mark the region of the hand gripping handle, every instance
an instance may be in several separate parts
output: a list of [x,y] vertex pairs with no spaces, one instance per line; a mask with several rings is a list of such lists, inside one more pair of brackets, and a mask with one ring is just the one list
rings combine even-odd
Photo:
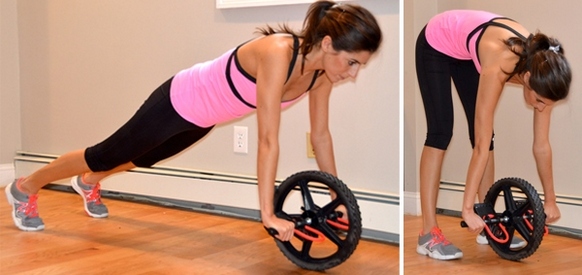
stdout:
[[[325,238],[323,233],[307,225],[304,225],[303,228],[306,232],[304,232],[298,228],[296,227],[294,230],[294,235],[300,239],[304,241],[318,242],[322,242],[326,239]],[[273,228],[270,228],[264,227],[267,232],[272,236],[274,237],[278,235],[279,234],[277,230]]]

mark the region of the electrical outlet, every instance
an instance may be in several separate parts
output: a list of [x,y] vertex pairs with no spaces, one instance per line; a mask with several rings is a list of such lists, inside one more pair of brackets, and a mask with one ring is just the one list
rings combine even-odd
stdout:
[[306,146],[307,152],[307,157],[310,158],[315,158],[315,153],[313,147],[311,143],[310,134],[308,131],[306,134],[306,142],[307,148]]
[[235,153],[239,153],[248,154],[248,127],[242,126],[234,126],[233,146],[233,150]]

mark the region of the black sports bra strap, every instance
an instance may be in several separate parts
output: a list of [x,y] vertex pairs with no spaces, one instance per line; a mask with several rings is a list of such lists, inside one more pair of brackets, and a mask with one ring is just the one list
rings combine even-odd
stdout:
[[498,22],[494,22],[494,20],[503,19],[514,21],[514,20],[509,18],[503,17],[496,17],[487,22],[483,23],[474,29],[467,37],[466,44],[466,48],[469,49],[469,44],[472,37],[478,32],[484,29],[489,26],[493,26],[500,27],[506,29],[510,31],[520,38],[526,41],[526,37],[512,28],[504,24]]
[[294,42],[293,47],[293,54],[291,62],[290,61],[287,77],[285,82],[286,84],[291,75],[296,62],[299,50],[299,40],[297,36],[293,35]]
[[231,77],[230,72],[231,64],[236,53],[238,49],[238,47],[237,47],[230,56],[226,65],[225,75],[230,88],[234,95],[243,103],[247,106],[251,108],[255,108],[257,107],[244,100],[236,88]]
[[524,40],[528,39],[520,33],[518,32],[514,29],[504,24],[496,22],[491,22],[490,25],[499,27],[504,28],[510,31],[520,38]]
[[315,83],[317,79],[321,74],[322,71],[318,70],[317,69],[314,73],[314,75],[310,84],[307,90],[306,91],[312,90],[311,89]]
[[[245,42],[237,47],[229,57],[226,66],[225,75],[230,88],[233,93],[242,103],[251,108],[255,108],[257,107],[248,102],[244,100],[236,88],[231,78],[230,73],[231,64],[234,60],[238,70],[249,79],[256,83],[256,79],[244,71],[240,65],[238,61],[237,55],[238,49],[243,45],[247,43]],[[294,35],[293,37],[294,41],[293,50],[293,56],[289,66],[287,77],[285,82],[286,84],[291,75],[298,56],[299,50],[299,41],[298,37]],[[307,90],[308,91],[312,88],[316,81],[323,71],[316,70],[309,87]]]

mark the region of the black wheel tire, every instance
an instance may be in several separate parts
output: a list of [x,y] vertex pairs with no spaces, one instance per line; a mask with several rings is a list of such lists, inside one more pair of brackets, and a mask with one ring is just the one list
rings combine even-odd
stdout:
[[[495,208],[495,212],[499,215],[506,216],[510,218],[508,222],[503,222],[507,230],[510,241],[504,244],[499,243],[495,241],[487,234],[488,241],[493,250],[501,257],[505,259],[516,261],[529,257],[535,252],[541,243],[545,230],[545,223],[546,217],[541,199],[533,186],[523,179],[517,178],[505,178],[499,180],[491,187],[486,196],[484,202],[490,204],[495,207],[498,198],[501,198],[504,206],[503,211],[499,212],[500,207]],[[526,246],[514,249],[510,248],[511,241],[516,232],[523,239],[527,242]],[[533,229],[528,228],[527,222],[524,219],[523,214],[533,214],[532,218],[528,219]],[[516,195],[522,199],[516,200]]]
[[[342,181],[330,174],[319,171],[304,171],[292,175],[282,182],[277,188],[274,201],[276,214],[280,217],[301,217],[310,216],[314,222],[312,227],[323,233],[331,245],[331,254],[322,256],[311,254],[318,244],[311,241],[299,240],[303,242],[298,245],[296,240],[289,242],[282,242],[275,238],[279,248],[288,259],[299,267],[310,270],[322,271],[336,266],[347,260],[356,248],[360,238],[362,229],[360,210],[354,195]],[[326,221],[339,205],[343,205],[346,209],[349,222],[349,230],[340,232],[335,228],[331,227]],[[297,209],[299,213],[288,213],[284,211],[285,203],[292,192],[294,193],[298,190],[301,191],[302,204],[300,209]],[[324,205],[317,205],[313,199],[313,194],[322,195],[328,197],[329,202]],[[337,195],[336,199],[332,201],[328,192],[331,188]]]

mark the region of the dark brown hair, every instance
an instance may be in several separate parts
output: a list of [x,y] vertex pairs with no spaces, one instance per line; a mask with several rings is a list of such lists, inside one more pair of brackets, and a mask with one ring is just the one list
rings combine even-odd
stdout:
[[265,28],[259,28],[259,32],[264,35],[268,35],[279,32],[288,33],[295,35],[303,39],[300,48],[304,61],[307,54],[312,51],[314,47],[320,46],[321,41],[324,37],[329,35],[331,37],[334,50],[339,51],[353,52],[366,51],[373,53],[377,51],[382,40],[382,34],[379,26],[375,18],[369,11],[362,7],[354,4],[339,4],[332,1],[317,1],[310,5],[303,24],[303,30],[299,33],[294,32],[285,24],[276,29],[269,26]]
[[[520,57],[520,58],[514,69],[511,73],[507,73],[509,78],[517,74],[519,75],[530,71],[529,85],[538,95],[556,102],[567,97],[572,77],[570,66],[564,55],[564,49],[557,39],[549,37],[542,33],[538,32],[530,35],[525,41],[517,37],[513,37],[506,40],[505,43],[511,51]],[[519,46],[523,50],[521,52],[517,50],[515,46]]]

